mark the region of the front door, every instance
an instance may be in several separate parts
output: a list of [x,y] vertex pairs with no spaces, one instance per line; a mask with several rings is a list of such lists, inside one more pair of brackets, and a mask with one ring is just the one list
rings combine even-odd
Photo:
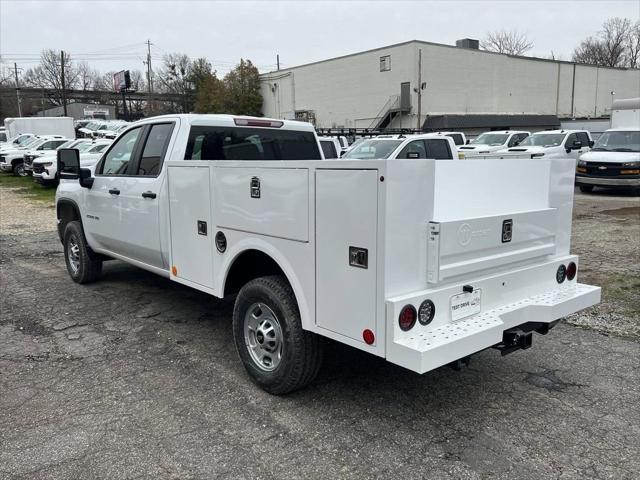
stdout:
[[160,241],[159,212],[159,204],[164,177],[162,167],[174,122],[165,122],[136,127],[121,135],[107,152],[97,167],[93,186],[86,194],[87,215],[84,221],[85,231],[91,243],[103,249],[158,268],[167,268],[166,263],[162,257]]

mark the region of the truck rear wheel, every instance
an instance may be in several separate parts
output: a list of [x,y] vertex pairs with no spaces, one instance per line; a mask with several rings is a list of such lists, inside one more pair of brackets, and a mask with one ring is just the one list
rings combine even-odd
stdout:
[[303,330],[298,307],[292,288],[282,276],[268,276],[255,279],[247,283],[240,291],[235,302],[233,317],[233,330],[235,343],[240,357],[248,373],[259,386],[271,394],[282,395],[304,387],[314,379],[321,365],[323,354],[323,343],[319,336]]
[[93,282],[99,277],[102,269],[102,262],[87,244],[80,222],[76,221],[71,221],[66,225],[64,237],[64,249],[65,261],[68,272],[74,282],[82,284]]

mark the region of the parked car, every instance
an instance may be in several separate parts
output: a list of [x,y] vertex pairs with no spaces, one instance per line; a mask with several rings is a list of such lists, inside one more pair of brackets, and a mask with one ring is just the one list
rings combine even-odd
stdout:
[[95,135],[100,138],[115,139],[119,133],[126,129],[129,124],[128,122],[117,122],[110,124],[104,129],[100,129],[96,130]]
[[551,131],[543,131],[537,132],[527,137],[516,147],[499,150],[495,153],[502,154],[517,154],[514,156],[523,156],[529,158],[573,158],[577,161],[578,157],[582,154],[589,151],[593,143],[590,133],[586,130],[555,130]]
[[26,147],[27,144],[35,139],[37,135],[29,133],[21,134],[14,138],[10,139],[6,142],[0,145],[0,153],[8,150],[12,150]]
[[453,138],[449,136],[430,133],[432,134],[408,135],[382,135],[364,140],[348,151],[342,158],[347,159],[394,159],[398,158],[447,159],[458,159],[457,150]]
[[621,187],[640,188],[640,127],[626,127],[606,130],[595,143],[591,151],[580,156],[576,172],[576,183],[582,192],[591,192],[596,187],[616,188]]
[[39,145],[35,144],[32,148],[28,148],[23,155],[23,164],[24,176],[30,175],[32,172],[32,165],[34,160],[49,153],[55,153],[55,151],[63,145],[72,143],[76,140],[63,138],[51,139]]
[[341,145],[339,141],[336,137],[319,137],[319,140],[323,155],[324,159],[331,159],[340,158],[341,154]]
[[[281,395],[306,386],[318,373],[323,355],[323,336],[357,348],[419,373],[467,359],[470,355],[492,347],[504,354],[531,347],[533,333],[547,334],[559,319],[600,301],[600,288],[577,283],[578,258],[570,253],[574,163],[566,159],[478,162],[391,159],[355,160],[323,160],[313,126],[303,122],[222,115],[170,115],[147,119],[129,126],[107,150],[93,172],[81,166],[77,149],[58,150],[60,184],[56,193],[56,214],[68,275],[81,285],[99,279],[103,262],[116,258],[213,296],[233,298],[233,339],[248,375],[267,392]],[[373,158],[384,148],[387,158],[398,149],[410,159],[435,149],[454,151],[450,137],[423,135],[398,140],[368,140]],[[78,291],[60,286],[68,303]]]
[[27,176],[28,174],[24,167],[24,156],[29,152],[37,152],[45,150],[54,150],[61,144],[69,140],[59,135],[45,135],[43,136],[35,136],[21,147],[14,149],[6,150],[0,153],[0,170],[5,171],[12,171],[15,176]]
[[81,139],[69,140],[61,145],[55,150],[43,151],[41,155],[33,156],[29,154],[25,155],[25,168],[30,163],[32,175],[35,182],[45,185],[57,183],[56,166],[57,150],[64,148],[75,148],[81,151],[86,150],[92,146],[92,141],[89,139]]
[[492,131],[483,133],[476,138],[465,145],[458,146],[458,151],[462,154],[460,158],[468,158],[477,155],[489,154],[493,152],[507,148],[518,146],[526,138],[530,135],[530,132],[522,131],[514,131],[507,130],[503,131]]

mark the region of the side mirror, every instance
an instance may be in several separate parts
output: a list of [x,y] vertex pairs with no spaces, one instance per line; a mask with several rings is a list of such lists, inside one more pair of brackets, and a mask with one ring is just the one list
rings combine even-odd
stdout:
[[467,139],[466,142],[466,144],[470,144],[471,143],[471,139]]
[[79,149],[61,149],[57,151],[57,169],[60,179],[69,179],[74,180],[79,178],[80,172],[80,168]]
[[88,168],[80,168],[79,173],[79,182],[82,188],[83,187],[89,189],[91,189],[94,182],[94,178],[92,176],[91,170]]
[[592,140],[590,140],[589,143],[589,148],[592,148],[593,147],[595,142]]

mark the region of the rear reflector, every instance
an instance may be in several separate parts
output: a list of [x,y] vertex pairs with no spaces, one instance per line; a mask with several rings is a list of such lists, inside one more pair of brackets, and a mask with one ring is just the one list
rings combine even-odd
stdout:
[[236,125],[241,126],[265,127],[272,128],[279,128],[283,126],[283,122],[279,121],[263,120],[255,119],[235,118],[234,121]]
[[575,263],[574,262],[570,262],[567,267],[566,270],[566,279],[570,281],[574,279],[576,275],[577,271],[577,267]]
[[566,277],[566,268],[562,263],[558,268],[556,274],[556,279],[559,284],[564,282]]
[[375,336],[373,332],[369,329],[365,329],[363,332],[363,340],[364,340],[366,344],[371,345],[373,344],[375,340]]
[[417,317],[417,311],[413,305],[405,305],[401,311],[399,317],[399,326],[403,331],[407,331],[411,329],[415,325]]

